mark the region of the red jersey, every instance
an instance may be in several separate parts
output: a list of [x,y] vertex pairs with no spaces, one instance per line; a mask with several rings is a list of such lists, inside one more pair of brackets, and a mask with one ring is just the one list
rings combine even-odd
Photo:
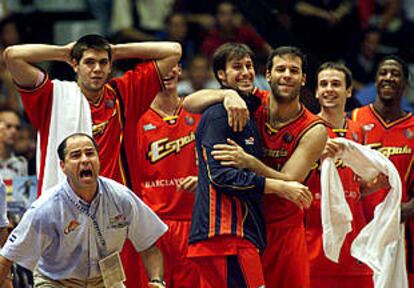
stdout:
[[[410,113],[388,124],[374,108],[372,104],[370,105],[355,109],[352,113],[352,119],[362,125],[363,131],[363,143],[368,145],[382,153],[392,161],[398,171],[402,181],[402,202],[406,202],[412,197],[414,176],[413,166],[414,136],[414,116]],[[381,202],[385,198],[387,191],[381,190],[364,198],[364,208],[368,219],[372,219],[375,206]],[[406,233],[408,237],[407,239],[408,262],[408,271],[414,273],[414,254],[413,250],[414,246],[414,222],[412,218],[408,222]]]
[[[274,169],[280,171],[284,165],[288,160],[295,150],[303,135],[313,127],[318,124],[324,123],[321,119],[302,106],[301,111],[297,117],[293,121],[278,129],[273,129],[269,123],[269,92],[256,90],[255,95],[261,98],[262,104],[255,114],[257,125],[259,129],[264,149],[264,156],[262,160],[265,164]],[[277,222],[282,225],[292,225],[302,223],[303,219],[303,211],[297,205],[290,201],[279,197],[275,195],[265,194],[264,207],[264,214],[266,222]]]
[[[99,156],[101,164],[101,170],[100,175],[108,177],[131,187],[128,166],[137,167],[136,143],[136,125],[140,116],[147,110],[153,99],[162,86],[157,67],[155,62],[148,62],[136,66],[134,70],[126,72],[122,77],[112,79],[105,85],[102,98],[95,104],[90,104],[93,126],[93,135],[99,146]],[[45,80],[39,87],[32,90],[19,89],[25,109],[32,124],[39,131],[41,147],[39,179],[38,191],[41,192],[46,153],[48,145],[53,96],[53,84],[47,76]]]
[[[358,178],[350,168],[343,166],[339,159],[336,164],[340,178],[344,188],[345,195],[353,216],[352,231],[348,233],[342,248],[338,264],[333,262],[326,258],[323,250],[321,214],[321,200],[320,165],[319,160],[312,169],[306,183],[313,195],[314,199],[310,207],[305,213],[305,229],[311,276],[323,276],[328,275],[332,276],[341,275],[371,275],[372,273],[368,267],[351,256],[350,249],[352,242],[362,229],[367,223],[362,206],[359,182]],[[332,129],[328,124],[327,129],[329,138],[334,138],[341,137],[361,143],[362,139],[361,126],[347,118],[346,124],[344,129]]]
[[140,192],[140,196],[144,202],[150,206],[162,219],[183,220],[191,220],[193,203],[194,203],[194,193],[185,191],[177,191],[177,185],[188,176],[197,176],[198,172],[196,162],[195,139],[195,133],[200,116],[186,112],[180,105],[175,116],[171,117],[163,118],[156,111],[149,109],[141,118],[138,123],[137,129],[138,133],[138,151],[139,169],[136,169],[138,182],[138,186],[134,191]]

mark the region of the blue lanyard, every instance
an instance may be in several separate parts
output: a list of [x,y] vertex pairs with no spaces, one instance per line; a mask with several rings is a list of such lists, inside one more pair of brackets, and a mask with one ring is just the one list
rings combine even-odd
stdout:
[[96,232],[96,236],[98,240],[102,247],[106,250],[106,242],[101,231],[98,223],[96,217],[96,209],[94,214],[93,215],[89,213],[89,209],[83,205],[80,204],[78,199],[74,199],[70,192],[66,190],[67,187],[65,187],[66,192],[68,198],[73,205],[82,213],[88,216],[92,221],[92,223]]

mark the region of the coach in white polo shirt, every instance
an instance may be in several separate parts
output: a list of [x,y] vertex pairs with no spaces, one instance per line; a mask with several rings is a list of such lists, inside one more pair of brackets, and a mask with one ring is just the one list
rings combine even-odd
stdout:
[[[103,276],[104,271],[97,262],[120,251],[126,239],[130,239],[136,250],[141,252],[143,262],[150,280],[150,287],[164,287],[163,278],[163,259],[161,253],[154,244],[159,237],[165,233],[167,226],[139,199],[126,187],[104,177],[98,177],[100,168],[96,142],[89,135],[78,133],[68,137],[59,145],[58,152],[62,169],[68,180],[52,188],[52,193],[48,193],[33,203],[7,241],[0,253],[0,284],[5,279],[13,261],[35,272],[35,287],[104,287]],[[113,265],[113,260],[106,264]]]

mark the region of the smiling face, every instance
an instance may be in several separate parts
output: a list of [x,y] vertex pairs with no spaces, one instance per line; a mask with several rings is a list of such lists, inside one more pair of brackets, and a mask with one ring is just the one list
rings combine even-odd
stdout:
[[176,92],[178,81],[181,74],[181,68],[179,64],[176,64],[170,71],[163,79],[163,82],[166,89],[169,93],[173,93]]
[[346,87],[346,78],[344,72],[334,69],[326,69],[318,72],[317,86],[316,97],[319,101],[320,104],[323,109],[339,108],[343,112],[345,109],[346,99],[352,96],[352,87]]
[[[86,49],[83,53],[82,57],[79,61],[73,60],[73,68],[77,75],[77,82],[85,96],[89,98],[91,95],[95,95],[101,92],[111,72],[111,63],[108,52],[104,50]],[[88,99],[93,101],[96,99]]]
[[218,77],[223,85],[227,87],[233,88],[245,93],[251,93],[254,87],[253,82],[254,82],[255,72],[253,62],[250,56],[246,55],[246,56],[239,58],[235,58],[231,59],[226,62],[225,70],[218,70]]
[[82,135],[78,135],[67,139],[66,144],[64,160],[60,161],[60,165],[64,173],[68,178],[69,183],[75,192],[81,191],[84,189],[96,189],[97,181],[100,169],[100,165],[98,153],[92,141],[87,137]]
[[376,86],[379,99],[383,102],[387,103],[396,102],[394,101],[400,102],[403,95],[405,91],[407,84],[407,79],[405,78],[401,64],[395,60],[389,59],[382,62],[379,67],[376,76]]
[[275,56],[272,61],[272,65],[271,70],[266,72],[266,78],[270,85],[272,92],[273,96],[277,101],[286,102],[290,102],[295,100],[299,97],[300,93],[301,86],[305,84],[306,77],[302,70],[302,62],[301,58],[295,55],[287,54],[280,56]]

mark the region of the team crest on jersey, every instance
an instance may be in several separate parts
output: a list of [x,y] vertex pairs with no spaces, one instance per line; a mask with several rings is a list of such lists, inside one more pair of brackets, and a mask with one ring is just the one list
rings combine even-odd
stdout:
[[252,136],[250,137],[246,139],[245,140],[245,145],[254,145],[255,141],[255,140]]
[[185,121],[187,125],[192,126],[194,125],[195,121],[194,117],[190,116],[186,115],[188,116],[185,116]]
[[293,140],[293,135],[288,132],[286,132],[283,136],[283,141],[287,143],[288,144],[290,144]]
[[112,99],[107,99],[105,102],[105,108],[113,108],[115,104],[115,101]]
[[143,128],[145,132],[153,130],[155,130],[157,127],[151,123],[150,123],[143,125]]
[[408,139],[413,139],[414,137],[414,132],[409,128],[407,128],[404,132],[405,137]]
[[375,126],[375,124],[373,123],[368,123],[370,124],[366,124],[362,126],[362,129],[367,132],[371,131]]
[[73,219],[73,221],[72,219],[64,230],[64,234],[67,235],[78,228],[80,225],[80,224],[77,220]]

